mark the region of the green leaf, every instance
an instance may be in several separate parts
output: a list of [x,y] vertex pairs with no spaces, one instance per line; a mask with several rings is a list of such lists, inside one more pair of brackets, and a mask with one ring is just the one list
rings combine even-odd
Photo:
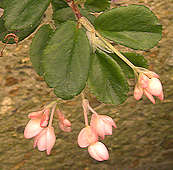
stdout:
[[[76,21],[76,20],[75,16],[71,8],[69,7],[65,8],[63,8],[58,10],[53,13],[53,19],[55,23],[56,26],[69,20],[72,21]],[[79,8],[82,15],[89,19],[92,22],[90,23],[94,23],[95,17],[95,16],[90,14],[87,10],[83,9],[81,9]]]
[[[16,35],[19,39],[19,41],[23,40],[25,38],[35,31],[35,30],[39,25],[41,21],[43,15],[49,4],[50,0],[45,0],[44,2],[40,0],[39,1],[29,0],[15,0],[11,1],[9,0],[5,0],[5,5],[6,5],[4,14],[2,18],[3,25],[4,29],[2,32],[0,29],[0,40],[4,42],[5,42],[4,38],[7,34],[12,33]],[[11,38],[8,43],[15,43],[14,39]]]
[[100,33],[102,35],[109,39],[114,41],[125,46],[135,49],[146,50],[151,48],[155,46],[161,38],[162,31],[162,27],[159,23],[158,19],[157,18],[150,9],[146,7],[141,5],[128,5],[130,6],[115,8],[100,15],[96,18],[95,23],[96,28]]
[[44,50],[48,42],[48,41],[53,33],[53,31],[50,26],[50,25],[46,24],[48,25],[44,25],[41,27],[39,29],[32,40],[32,42],[30,48],[30,58],[33,66],[37,73],[41,76],[43,75],[43,70],[41,66],[41,62],[43,54],[43,50]]
[[76,23],[72,21],[69,21],[63,24],[62,24],[60,28],[56,30],[54,34],[48,43],[48,44],[44,51],[42,62],[44,73],[44,77],[46,81],[49,86],[55,88],[54,91],[57,96],[63,99],[70,99],[77,95],[82,91],[86,84],[88,77],[89,68],[90,64],[90,46],[87,38],[85,33],[82,29],[78,29]]
[[63,0],[51,0],[52,8],[53,8],[53,12],[55,12],[57,10],[69,7],[67,3]]
[[[148,66],[147,60],[144,58],[145,57],[139,54],[126,52],[127,53],[122,53],[128,60],[136,66],[139,67],[147,68]],[[120,66],[122,70],[127,78],[134,78],[134,71],[121,59],[115,54],[113,53],[114,54],[109,54]]]
[[98,12],[102,11],[106,9],[110,6],[109,0],[86,0],[85,5],[85,7],[89,10],[96,12]]
[[120,67],[116,62],[116,61],[112,59],[109,55],[105,53],[100,51],[95,51],[97,52],[92,55],[92,59],[91,68],[89,73],[89,77],[88,84],[91,91],[99,100],[105,103],[108,103],[117,105],[124,102],[126,100],[127,96],[128,88],[128,84],[124,75]]
[[31,29],[31,30],[36,26],[34,25],[38,25],[38,23],[40,23],[42,17],[50,2],[50,0],[36,0],[38,1],[32,0],[14,0],[6,7],[4,15],[5,21],[5,25],[8,30],[19,30],[17,31],[23,30],[27,30]]

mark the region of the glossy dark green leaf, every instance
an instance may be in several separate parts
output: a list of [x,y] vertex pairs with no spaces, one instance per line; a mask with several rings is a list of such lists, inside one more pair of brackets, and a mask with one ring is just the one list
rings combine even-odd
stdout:
[[112,59],[109,55],[105,53],[100,51],[95,51],[97,52],[92,55],[92,59],[91,68],[89,73],[89,77],[88,84],[91,91],[99,100],[105,103],[108,103],[117,105],[124,102],[126,100],[127,96],[128,88],[128,84],[126,79],[120,67],[116,62],[116,61]]
[[5,27],[9,30],[13,31],[14,30],[18,31],[27,30],[32,30],[40,21],[42,17],[50,2],[50,0],[28,0],[12,0],[6,8],[4,13]]
[[43,54],[43,50],[44,50],[48,42],[48,41],[53,33],[53,31],[50,26],[50,25],[46,24],[48,25],[43,25],[37,32],[32,40],[32,42],[30,48],[30,58],[33,66],[37,73],[41,76],[43,75],[43,70],[41,66],[41,62]]
[[[147,68],[148,67],[147,60],[142,55],[134,53],[130,53],[126,52],[127,53],[122,53],[128,60],[136,66],[139,67]],[[134,71],[130,68],[132,67],[130,67],[115,54],[109,54],[120,66],[122,70],[127,78],[134,78]]]
[[62,24],[60,28],[56,30],[54,34],[49,41],[47,46],[44,51],[43,59],[42,60],[42,64],[44,72],[44,77],[49,86],[54,88],[54,91],[57,96],[63,99],[70,99],[77,95],[82,91],[85,86],[88,76],[89,69],[90,63],[90,46],[87,38],[85,33],[82,29],[78,29],[76,23],[72,21],[69,21],[63,24]]
[[[55,23],[56,26],[69,20],[73,21],[77,21],[76,20],[75,16],[71,8],[69,7],[65,8],[63,8],[58,10],[53,13],[53,19]],[[94,23],[95,17],[95,16],[90,14],[87,10],[83,9],[81,9],[79,8],[82,15],[88,18],[91,22],[92,23]]]
[[86,0],[85,5],[85,7],[89,10],[97,12],[102,11],[106,9],[110,6],[110,1],[108,0]]
[[162,31],[162,27],[159,23],[159,22],[157,18],[150,9],[144,6],[140,5],[130,5],[123,7],[115,8],[109,11],[105,12],[98,17],[96,18],[95,23],[96,29],[105,37],[125,46],[135,49],[146,50],[151,48],[155,46],[161,38]]

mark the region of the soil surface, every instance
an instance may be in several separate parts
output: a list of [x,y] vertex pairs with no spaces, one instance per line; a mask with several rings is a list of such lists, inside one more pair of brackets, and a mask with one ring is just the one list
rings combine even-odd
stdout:
[[[53,94],[52,89],[48,88],[43,79],[36,74],[32,67],[29,57],[29,47],[33,34],[17,46],[13,45],[9,45],[4,52],[4,56],[0,58],[0,122],[1,126],[0,131],[0,170],[64,170],[118,170],[173,170],[173,1],[171,0],[119,0],[116,5],[124,5],[132,3],[144,4],[150,8],[157,16],[163,26],[163,37],[158,46],[148,51],[143,53],[150,63],[150,69],[159,74],[164,87],[165,100],[163,102],[157,101],[154,106],[149,100],[144,97],[143,100],[135,101],[132,95],[133,89],[130,92],[128,100],[120,106],[116,107],[99,103],[93,96],[89,95],[90,103],[97,112],[111,116],[115,121],[118,128],[113,130],[113,136],[106,136],[103,142],[108,148],[110,156],[109,161],[98,162],[89,157],[88,153],[86,148],[79,148],[77,144],[77,136],[80,130],[84,127],[84,123],[80,96],[70,101],[64,101],[60,100],[60,106],[66,116],[72,123],[72,133],[61,132],[58,128],[58,121],[55,119],[53,123],[55,128],[56,136],[56,143],[52,151],[50,156],[33,148],[33,141],[25,139],[23,135],[24,128],[28,121],[27,115],[30,112],[38,110],[45,104],[56,99],[55,95]],[[46,17],[45,22],[48,22]],[[2,43],[0,46],[2,49]]]

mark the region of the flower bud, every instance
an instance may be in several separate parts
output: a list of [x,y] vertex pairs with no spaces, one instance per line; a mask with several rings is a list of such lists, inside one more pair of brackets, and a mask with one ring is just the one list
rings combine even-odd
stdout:
[[91,157],[98,161],[102,161],[107,160],[109,159],[109,155],[108,151],[106,147],[103,143],[99,142],[97,142],[93,144],[88,147],[88,151]]

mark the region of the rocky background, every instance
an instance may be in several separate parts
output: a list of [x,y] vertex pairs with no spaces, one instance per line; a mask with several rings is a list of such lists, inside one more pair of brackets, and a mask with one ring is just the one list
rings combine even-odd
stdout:
[[[165,99],[163,102],[157,101],[154,106],[146,97],[139,101],[135,101],[132,96],[133,90],[133,86],[126,102],[120,106],[116,107],[99,103],[92,95],[88,96],[91,105],[101,114],[106,114],[114,118],[118,128],[113,130],[113,136],[106,136],[105,140],[103,141],[108,148],[110,155],[109,161],[98,162],[89,157],[87,149],[78,148],[77,141],[77,136],[81,128],[84,128],[84,123],[80,96],[70,101],[64,101],[60,100],[60,106],[67,118],[71,120],[73,129],[71,133],[61,132],[58,128],[58,121],[55,119],[53,123],[55,128],[57,140],[50,156],[46,156],[45,152],[40,152],[33,148],[33,141],[24,139],[23,134],[24,128],[28,121],[27,115],[29,112],[39,110],[44,104],[48,103],[56,98],[50,88],[48,88],[43,79],[36,74],[32,67],[29,57],[29,47],[33,35],[22,42],[16,47],[15,45],[10,45],[5,49],[3,57],[0,57],[0,149],[0,169],[5,170],[89,170],[173,170],[173,0],[118,0],[116,6],[136,3],[145,5],[152,9],[155,14],[159,17],[160,21],[163,25],[163,37],[157,47],[143,53],[150,63],[150,69],[160,74],[161,79],[164,87]],[[48,9],[44,22],[49,22],[51,10]],[[0,44],[0,48],[2,48],[3,44]]]

